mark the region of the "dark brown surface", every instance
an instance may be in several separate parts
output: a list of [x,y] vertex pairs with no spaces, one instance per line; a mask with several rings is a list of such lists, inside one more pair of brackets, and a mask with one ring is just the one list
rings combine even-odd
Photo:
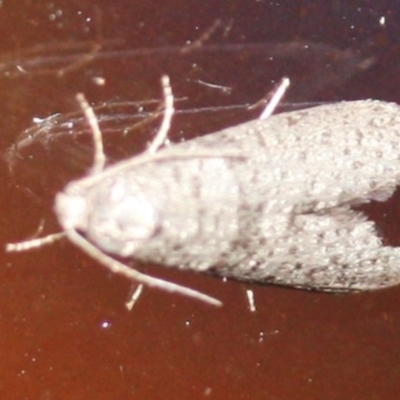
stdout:
[[[396,399],[400,390],[400,288],[349,296],[327,295],[231,282],[225,283],[216,278],[144,266],[149,272],[214,295],[225,303],[220,309],[155,290],[146,290],[131,313],[124,309],[130,283],[111,275],[66,242],[26,253],[0,255],[0,398],[5,399],[280,399]],[[1,243],[24,239],[34,233],[43,219],[46,233],[57,229],[51,207],[52,197],[69,179],[82,173],[89,162],[90,139],[66,134],[36,138],[15,157],[8,152],[20,133],[33,125],[32,118],[78,110],[74,94],[83,91],[92,102],[160,99],[159,76],[169,73],[176,97],[181,99],[178,109],[253,103],[269,91],[274,81],[287,74],[294,81],[286,100],[290,102],[334,101],[345,99],[376,98],[400,102],[398,36],[400,8],[395,1],[313,1],[287,2],[238,1],[206,2],[200,1],[136,2],[43,1],[3,2],[0,8],[0,145],[6,161],[1,166]],[[177,141],[251,118],[253,114],[242,110],[191,114],[175,118],[172,136]],[[367,211],[377,222],[386,242],[399,243],[400,198],[397,194],[389,203],[370,206]],[[133,131],[126,137],[106,136],[108,151],[116,158],[139,151],[153,130]],[[198,38],[219,17],[227,28],[215,33],[203,48],[182,57],[179,47]],[[246,289],[254,290],[258,312],[249,313],[245,293]],[[230,94],[198,84],[198,80],[231,87]],[[98,76],[105,77],[106,85],[97,87],[92,79]],[[303,50],[298,41],[310,43],[308,51]],[[381,17],[387,18],[384,27],[378,22]],[[14,175],[10,175],[10,159],[14,167]],[[284,42],[279,48],[271,43]],[[140,48],[153,49],[145,54]],[[67,66],[64,74],[56,73]]]

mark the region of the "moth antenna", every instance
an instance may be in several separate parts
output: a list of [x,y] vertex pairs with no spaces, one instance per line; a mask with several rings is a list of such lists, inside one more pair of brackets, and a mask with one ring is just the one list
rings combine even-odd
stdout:
[[271,98],[259,118],[261,120],[267,119],[268,117],[272,115],[282,98],[290,84],[290,79],[287,77],[283,77],[285,78],[282,78],[277,88],[273,93]]
[[66,236],[67,235],[63,232],[62,232],[52,234],[39,238],[24,241],[15,243],[8,243],[5,248],[7,252],[16,252],[25,251],[40,247],[44,245],[52,244]]
[[[77,93],[76,98],[90,126],[93,135],[94,149],[94,157],[91,175],[96,175],[104,170],[105,162],[106,158],[104,152],[102,136],[101,131],[99,127],[97,118],[92,108],[82,93]],[[15,252],[26,251],[43,246],[44,245],[52,244],[67,235],[63,232],[59,232],[35,239],[14,243],[10,243],[6,244],[5,248],[7,252]]]
[[194,298],[212,305],[221,306],[222,304],[219,300],[192,289],[157,278],[141,273],[116,260],[100,250],[88,241],[76,231],[73,229],[68,229],[65,232],[69,240],[113,273],[117,274],[150,287],[158,288],[169,292],[181,294],[188,297]]
[[167,75],[163,75],[161,79],[161,83],[163,91],[164,101],[164,113],[162,122],[158,131],[155,137],[147,149],[146,153],[154,154],[164,144],[166,140],[171,126],[171,122],[174,112],[174,98],[170,83],[170,79]]
[[98,120],[92,108],[86,99],[83,93],[77,93],[76,97],[91,129],[93,137],[94,147],[94,157],[93,164],[91,170],[91,175],[95,175],[103,171],[105,166],[106,157],[104,151],[102,135],[101,131],[99,127]]

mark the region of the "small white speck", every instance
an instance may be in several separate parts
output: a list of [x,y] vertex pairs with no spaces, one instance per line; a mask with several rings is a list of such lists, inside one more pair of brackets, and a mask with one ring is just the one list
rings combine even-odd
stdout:
[[103,77],[93,77],[92,79],[93,83],[97,85],[98,86],[104,86],[106,82],[105,78]]
[[379,24],[382,26],[384,26],[386,24],[386,20],[385,16],[382,16],[379,20]]
[[101,322],[101,328],[105,329],[109,329],[111,326],[111,322],[109,321],[105,321],[107,320]]

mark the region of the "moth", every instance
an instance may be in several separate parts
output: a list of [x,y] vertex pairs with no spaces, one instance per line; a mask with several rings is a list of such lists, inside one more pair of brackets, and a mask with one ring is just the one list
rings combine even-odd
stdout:
[[[380,289],[400,283],[400,248],[383,246],[372,221],[353,207],[372,200],[384,201],[390,197],[400,181],[400,107],[396,104],[373,100],[342,102],[291,112],[287,112],[248,122],[182,143],[163,147],[173,113],[173,98],[168,81],[164,77],[165,111],[162,125],[154,141],[144,153],[106,168],[99,127],[89,105],[81,98],[95,137],[95,161],[91,174],[68,184],[55,198],[55,212],[63,229],[63,235],[110,270],[142,284],[176,292],[218,305],[218,300],[188,288],[140,273],[113,257],[134,259],[197,272],[205,272],[245,281],[332,292],[347,292]],[[8,251],[23,250],[54,239],[54,235],[48,239],[7,245]]]

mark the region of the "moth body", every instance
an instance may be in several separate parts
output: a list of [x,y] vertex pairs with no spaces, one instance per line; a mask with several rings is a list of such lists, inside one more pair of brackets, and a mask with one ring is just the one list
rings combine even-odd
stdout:
[[56,198],[55,209],[60,222],[66,231],[74,229],[85,235],[100,250],[111,254],[198,272],[202,271],[242,280],[329,291],[372,290],[400,283],[400,249],[383,245],[375,230],[374,223],[351,207],[374,200],[383,201],[392,195],[400,180],[400,106],[379,101],[365,100],[339,103],[275,115],[265,120],[252,121],[160,150],[142,157],[136,157],[107,168],[101,173],[72,182]]

